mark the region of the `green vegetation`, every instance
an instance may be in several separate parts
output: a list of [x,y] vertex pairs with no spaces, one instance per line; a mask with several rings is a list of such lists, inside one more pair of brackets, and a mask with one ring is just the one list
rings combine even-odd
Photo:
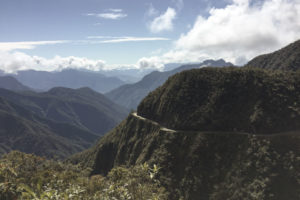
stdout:
[[[168,193],[168,199],[204,199],[221,200],[228,199],[232,200],[249,199],[280,200],[284,199],[295,200],[300,199],[300,103],[300,72],[269,71],[261,69],[231,68],[203,68],[182,72],[173,76],[162,86],[148,95],[138,107],[138,114],[147,119],[138,118],[132,115],[107,134],[93,147],[70,158],[71,162],[75,164],[81,163],[85,167],[92,167],[92,174],[108,174],[111,169],[118,166],[135,166],[146,162],[150,164],[158,164],[161,168],[161,174],[158,178]],[[176,130],[171,131],[162,127]]]
[[147,96],[141,103],[138,108],[138,114],[149,119],[156,121],[169,128],[177,130],[226,131],[233,131],[268,134],[285,131],[300,130],[300,72],[294,72],[270,71],[259,69],[237,68],[230,68],[204,68],[187,71],[177,74],[172,77],[162,86]]
[[83,199],[88,200],[109,200],[113,199],[136,200],[153,200],[166,199],[164,191],[156,177],[159,175],[159,168],[155,165],[151,168],[147,163],[130,168],[118,167],[111,170],[106,178],[99,175],[88,177],[89,169],[82,169],[81,167],[56,161],[49,160],[29,154],[25,154],[20,152],[12,152],[3,156],[0,162],[0,200],[26,199],[31,200],[79,200]]
[[201,132],[193,131],[169,132],[161,129],[159,125],[147,120],[145,121],[131,115],[116,128],[100,140],[97,145],[86,151],[73,156],[70,160],[74,163],[80,163],[85,167],[92,167],[92,174],[107,175],[112,168],[119,166],[131,166],[140,165],[146,161],[150,165],[157,164],[161,167],[160,174],[158,178],[167,191],[169,199],[206,199],[221,200],[228,199],[232,200],[249,199],[280,200],[284,199],[295,200],[300,198],[300,131],[269,135],[252,135],[235,132]]
[[69,123],[78,127],[89,131],[99,135],[102,135],[111,129],[126,117],[128,113],[127,110],[117,105],[108,99],[103,95],[88,88],[72,89],[59,87],[61,88],[54,88],[45,93],[27,92],[15,92],[3,89],[0,89],[0,96],[28,110],[41,117],[55,121]]
[[244,66],[248,67],[254,67],[268,69],[278,69],[286,71],[296,71],[300,69],[300,40],[297,41],[279,50],[269,54],[261,55],[256,57],[250,61]]
[[89,147],[94,143],[98,136],[88,131],[67,123],[62,123],[43,118],[31,112],[23,107],[8,101],[0,97],[0,155],[11,151],[12,150],[17,150],[42,156],[60,158],[64,158],[85,149]]
[[[46,160],[36,156],[15,152],[5,155],[0,161],[0,200],[5,199],[112,199],[182,199],[237,200],[244,199],[255,200],[259,199],[268,200],[300,200],[300,72],[274,71],[249,67],[239,68],[229,67],[227,68],[204,68],[181,72],[168,79],[165,84],[149,94],[138,107],[138,115],[132,114],[99,140],[97,144],[85,151],[74,155],[65,162]],[[57,97],[50,104],[32,100],[21,98],[27,109],[0,98],[0,117],[4,116],[0,122],[5,129],[0,130],[0,134],[7,143],[3,145],[4,152],[11,139],[7,140],[7,135],[17,135],[16,142],[21,132],[30,133],[34,130],[42,131],[45,126],[64,137],[73,135],[69,128],[56,129],[41,119],[37,111],[42,113],[53,105],[69,105],[59,107],[57,116],[67,116],[74,111],[71,103],[83,104],[87,101],[98,106],[97,100],[92,98],[93,92],[86,88],[74,91],[61,88],[56,88],[44,94],[47,98],[52,95]],[[39,122],[40,126],[36,127],[28,121]],[[71,112],[61,109],[72,106]],[[8,95],[16,104],[15,96]],[[298,42],[293,45],[296,52]],[[22,121],[15,117],[22,116]],[[32,112],[28,112],[29,107]]]
[[49,91],[44,93],[26,92],[15,92],[4,89],[0,89],[0,155],[8,152],[12,150],[17,150],[28,153],[33,153],[40,156],[45,156],[49,158],[65,158],[73,154],[84,150],[91,146],[100,136],[111,129],[127,116],[127,111],[123,108],[115,104],[103,95],[88,88],[82,88],[77,90],[65,88],[54,88]]

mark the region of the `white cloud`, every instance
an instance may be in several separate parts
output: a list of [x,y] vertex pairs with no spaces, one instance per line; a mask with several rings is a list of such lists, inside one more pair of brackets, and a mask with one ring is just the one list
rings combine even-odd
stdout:
[[44,45],[49,45],[58,44],[67,43],[71,41],[59,40],[57,41],[32,41],[14,42],[0,42],[0,51],[10,51],[18,49],[33,49],[37,47],[37,46]]
[[164,66],[163,63],[162,63],[160,58],[156,56],[155,56],[148,58],[144,57],[140,59],[139,60],[137,64],[138,68],[143,69],[150,69],[150,68],[162,70]]
[[168,8],[165,13],[157,17],[151,22],[149,27],[151,32],[156,33],[158,33],[164,31],[169,31],[173,29],[173,20],[174,20],[176,16],[176,12],[175,9],[168,7]]
[[72,56],[66,57],[55,56],[55,57],[51,59],[47,59],[42,57],[36,56],[31,56],[21,52],[6,52],[0,51],[0,69],[8,73],[15,73],[20,70],[24,70],[33,69],[37,70],[48,71],[61,70],[70,68],[75,69],[84,69],[96,71],[103,69],[109,68],[109,66],[106,66],[104,60],[93,60],[82,57],[76,57]]
[[164,41],[169,40],[168,38],[156,37],[124,37],[122,38],[118,38],[109,40],[99,41],[99,43],[114,43],[129,42],[133,42],[150,41]]
[[[243,64],[247,61],[258,55],[271,52],[283,47],[300,38],[300,0],[266,0],[262,2],[247,0],[233,0],[230,4],[223,8],[211,8],[209,12],[209,16],[206,18],[198,16],[193,26],[186,34],[182,34],[179,39],[175,42],[174,48],[160,57],[150,58],[141,58],[144,66],[146,61],[156,63],[160,69],[161,63],[176,62],[199,62],[205,59],[217,59],[222,58],[235,64]],[[151,66],[151,64],[146,65]]]
[[[101,40],[95,40],[89,41],[87,42],[95,44],[100,43],[116,43],[129,42],[133,42],[150,41],[166,41],[170,40],[170,39],[162,37],[138,37],[124,36],[120,37],[110,36],[89,36],[86,38],[91,39],[103,39]],[[104,39],[106,40],[103,40]]]
[[267,0],[259,4],[254,3],[249,0],[234,0],[232,4],[220,9],[211,9],[209,18],[198,17],[192,29],[186,34],[181,36],[176,44],[176,48],[180,50],[184,49],[188,52],[198,52],[199,55],[206,54],[214,58],[221,57],[235,63],[240,60],[248,60],[257,55],[275,50],[292,42],[300,37],[300,0]]
[[92,16],[100,18],[115,20],[116,20],[127,17],[127,14],[121,12],[123,11],[119,9],[112,9],[114,10],[109,10],[112,12],[98,13],[99,14],[95,13],[89,13],[85,15],[88,16]]

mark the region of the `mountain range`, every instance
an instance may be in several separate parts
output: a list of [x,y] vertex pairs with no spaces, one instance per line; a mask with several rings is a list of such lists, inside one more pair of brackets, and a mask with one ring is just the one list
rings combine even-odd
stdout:
[[123,85],[105,94],[109,98],[116,103],[125,107],[128,109],[136,109],[141,100],[149,93],[161,85],[171,76],[177,73],[182,71],[196,68],[200,68],[206,66],[214,66],[218,67],[231,66],[233,65],[221,59],[219,60],[207,60],[199,64],[190,64],[181,66],[172,70],[168,71],[161,72],[157,71],[152,72],[144,77],[143,79],[136,83]]
[[[113,168],[117,177],[125,173],[118,166],[152,166],[147,173],[159,172],[156,183],[164,187],[169,199],[196,199],[229,200],[252,199],[277,200],[287,199],[298,200],[300,196],[300,158],[300,74],[298,56],[300,43],[296,42],[274,53],[255,58],[243,67],[234,67],[222,60],[215,61],[209,60],[199,64],[184,65],[171,71],[151,73],[135,84],[128,84],[106,94],[116,102],[138,111],[128,114],[128,110],[112,101],[103,95],[87,87],[76,89],[56,87],[46,92],[38,92],[14,89],[19,86],[10,87],[16,91],[0,88],[0,154],[15,150],[32,153],[50,158],[68,158],[65,164],[69,162],[77,165],[78,169],[91,169],[91,178],[107,176]],[[285,54],[287,62],[283,56],[280,62],[275,58]]]
[[61,122],[69,123],[94,133],[98,135],[102,135],[111,129],[127,116],[128,111],[124,108],[112,102],[103,95],[88,88],[73,89],[58,87],[59,88],[54,88],[46,92],[39,93],[30,91],[31,92],[16,92],[4,89],[0,89],[0,96],[14,103],[19,105],[41,117]]
[[87,71],[68,69],[69,70],[57,71],[56,72],[38,71],[32,70],[18,71],[17,74],[10,74],[10,76],[13,76],[19,81],[23,84],[38,91],[46,91],[54,87],[64,87],[76,89],[84,87],[88,87],[98,92],[102,93],[107,92],[124,84],[125,82],[115,77],[109,77],[99,73]]
[[70,124],[55,121],[41,117],[28,110],[23,108],[23,107],[6,100],[0,96],[0,155],[9,152],[13,150],[17,150],[28,153],[32,153],[50,158],[64,158],[87,148],[93,144],[98,137],[98,136],[89,131]]
[[126,117],[128,113],[126,109],[112,102],[103,95],[88,88],[73,89],[60,87],[51,89],[47,92],[39,93],[31,91],[13,91],[4,89],[0,89],[1,106],[1,122],[0,127],[1,135],[0,154],[14,150],[19,150],[28,153],[34,153],[41,156],[64,158],[85,149],[95,142],[95,140],[114,127]]
[[294,200],[299,199],[300,145],[300,72],[251,68],[247,67],[239,68],[235,67],[217,68],[208,67],[181,72],[171,77],[160,87],[147,95],[138,106],[137,113],[132,113],[121,123],[97,142],[93,147],[70,158],[69,161],[93,169],[92,175],[99,174],[106,175],[113,167],[139,165],[145,163],[157,166],[160,170],[159,181],[167,189],[169,199],[207,199],[220,200],[227,199],[231,200],[250,199],[279,200],[285,199]]

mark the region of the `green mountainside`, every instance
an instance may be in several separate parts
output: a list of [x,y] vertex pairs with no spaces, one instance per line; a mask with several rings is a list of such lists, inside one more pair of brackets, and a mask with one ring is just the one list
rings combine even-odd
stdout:
[[101,174],[105,175],[114,167],[123,165],[130,166],[144,163],[157,164],[160,168],[161,173],[158,178],[162,184],[168,190],[169,199],[228,199],[232,200],[249,199],[284,199],[295,200],[300,198],[300,120],[299,87],[300,73],[285,73],[278,71],[273,72],[256,69],[222,68],[205,68],[180,73],[172,77],[162,86],[147,96],[138,107],[138,114],[132,113],[128,118],[107,134],[93,147],[70,158],[71,161],[93,169],[92,174]]
[[219,60],[207,60],[199,64],[189,64],[181,66],[172,70],[163,72],[155,71],[143,77],[143,79],[136,83],[123,85],[105,94],[109,98],[116,103],[125,107],[129,109],[133,109],[135,110],[141,101],[147,94],[163,84],[169,77],[179,72],[186,70],[208,66],[222,67],[227,66],[231,66],[232,64],[224,61],[223,58]]
[[0,89],[0,96],[33,112],[41,117],[60,122],[69,123],[78,127],[94,133],[100,135],[104,134],[115,126],[126,117],[128,111],[120,106],[117,105],[108,99],[103,95],[87,88],[76,89],[62,88],[54,88],[45,93],[25,92],[15,92],[3,89]]
[[250,61],[244,66],[248,67],[255,67],[267,69],[278,69],[288,71],[290,70],[293,71],[300,69],[300,40],[299,40],[279,50],[269,54],[261,55],[256,57]]
[[174,76],[167,81],[164,85],[148,95],[141,103],[138,107],[137,113],[146,118],[159,122],[166,127],[178,130],[224,131],[237,131],[253,133],[272,133],[300,129],[300,73],[292,73],[276,71],[253,70],[242,68],[207,68],[200,70],[192,70],[183,72]]
[[[242,68],[233,67],[219,68],[208,67],[186,71],[198,65],[181,66],[170,79],[158,72],[152,72],[132,88],[125,85],[123,89],[135,99],[142,98],[145,88],[149,89],[149,83],[154,84],[166,80],[164,84],[146,96],[138,106],[137,112],[133,112],[117,126],[105,135],[92,147],[68,158],[64,163],[44,160],[42,158],[17,152],[2,156],[0,160],[0,199],[123,199],[142,200],[146,199],[195,200],[300,200],[300,73],[298,69],[298,41],[272,54],[260,56],[256,60],[260,61]],[[16,146],[20,144],[30,147],[40,145],[38,149],[44,147],[51,153],[32,152],[41,155],[49,156],[55,153],[68,152],[58,156],[63,157],[76,150],[74,143],[80,148],[94,140],[89,132],[94,127],[86,125],[96,116],[94,112],[99,106],[102,110],[112,103],[93,91],[87,88],[75,90],[63,88],[55,88],[45,93],[23,92],[16,93],[4,89],[0,89],[0,123],[0,151],[6,152],[7,145]],[[122,101],[126,106],[131,105],[132,100],[124,98],[120,93]],[[43,139],[32,143],[31,137]],[[70,123],[77,126],[58,123],[58,121]],[[60,151],[58,149],[68,147],[72,149]],[[56,140],[51,141],[52,134]],[[96,120],[100,124],[101,117]]]
[[27,110],[20,106],[6,100],[0,97],[0,154],[6,153],[12,150],[17,150],[28,153],[34,153],[34,154],[47,157],[64,158],[87,148],[93,144],[98,137],[93,133],[69,124],[56,122],[48,119],[42,118]]

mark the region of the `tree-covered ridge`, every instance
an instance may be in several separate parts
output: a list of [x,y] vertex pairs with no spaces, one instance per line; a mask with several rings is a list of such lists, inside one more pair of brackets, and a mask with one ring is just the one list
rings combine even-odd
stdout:
[[267,71],[259,69],[237,68],[204,68],[187,71],[177,74],[172,77],[162,86],[147,96],[141,103],[138,108],[138,114],[149,119],[156,121],[169,128],[177,130],[226,131],[236,131],[252,133],[260,133],[267,134],[300,129],[300,72]]
[[300,69],[300,40],[298,40],[279,50],[269,54],[261,55],[256,57],[250,61],[244,66],[248,67],[254,67],[268,69],[278,69],[288,71],[295,71]]
[[197,64],[186,64],[169,71],[165,71],[161,72],[159,71],[155,71],[143,77],[143,79],[133,84],[126,84],[119,87],[105,94],[105,95],[118,104],[123,106],[129,109],[133,109],[135,110],[143,98],[150,92],[154,90],[160,86],[171,76],[179,72],[192,69],[206,66],[225,67],[232,66],[232,64],[227,62],[222,59],[218,60],[206,60],[201,63]]
[[41,117],[60,122],[69,123],[83,129],[85,129],[96,134],[101,135],[105,133],[111,129],[126,117],[127,113],[126,109],[114,103],[103,95],[88,88],[72,89],[59,87],[61,88],[54,88],[45,93],[29,92],[15,92],[8,90],[0,89],[0,96],[32,112]]
[[165,191],[157,179],[160,170],[158,166],[150,166],[146,163],[131,168],[119,167],[112,169],[106,177],[98,175],[89,177],[90,169],[57,161],[49,160],[30,154],[26,154],[19,152],[12,152],[3,156],[0,160],[0,200],[7,200],[19,199],[26,200],[63,200],[109,200],[113,199],[134,200],[161,200],[166,199]]
[[72,163],[81,163],[84,167],[92,167],[92,174],[100,174],[105,175],[113,168],[119,166],[135,166],[143,163],[156,164],[161,167],[159,179],[168,192],[168,199],[203,200],[209,199],[214,200],[239,200],[244,199],[255,200],[259,199],[270,200],[280,200],[285,199],[298,200],[300,196],[300,135],[300,131],[271,135],[255,135],[232,132],[225,132],[169,131],[161,128],[160,124],[145,120],[131,115],[116,128],[99,140],[98,144],[88,150],[71,157]]
[[13,103],[1,97],[0,98],[0,155],[11,151],[12,150],[17,150],[29,153],[34,153],[37,155],[48,157],[64,158],[89,147],[94,143],[98,136],[89,131],[77,127],[70,124],[55,121],[43,118],[26,109],[22,106]]

